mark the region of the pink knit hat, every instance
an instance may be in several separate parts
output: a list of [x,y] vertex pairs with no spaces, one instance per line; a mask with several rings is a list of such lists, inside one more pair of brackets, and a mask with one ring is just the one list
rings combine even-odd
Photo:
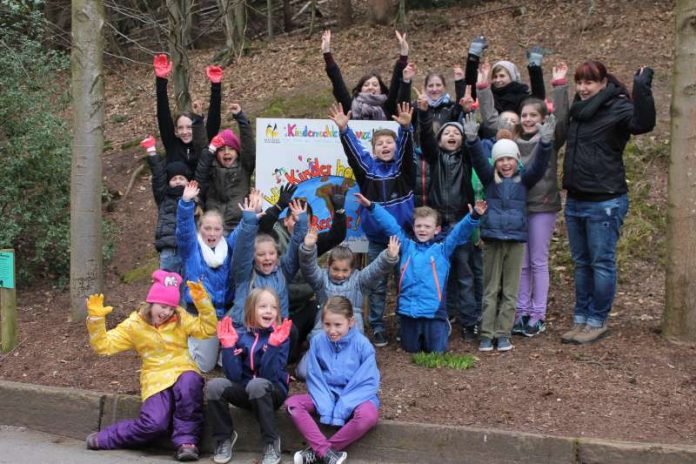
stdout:
[[146,302],[151,303],[157,303],[169,306],[178,307],[180,298],[179,287],[182,281],[182,277],[176,273],[158,269],[152,273],[153,284],[147,294]]
[[225,129],[218,134],[222,137],[224,142],[224,146],[230,147],[239,153],[240,151],[240,141],[238,136],[230,129]]

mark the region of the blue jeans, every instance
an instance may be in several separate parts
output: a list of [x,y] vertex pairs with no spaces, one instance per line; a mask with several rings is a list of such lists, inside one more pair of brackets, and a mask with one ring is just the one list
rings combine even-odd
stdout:
[[182,274],[182,264],[180,256],[177,253],[177,248],[163,248],[160,252],[160,262],[159,267],[170,272],[175,272],[180,275]]
[[616,289],[616,247],[624,220],[628,210],[628,198],[625,194],[619,197],[599,202],[579,201],[568,197],[566,204],[565,216],[572,257],[575,264],[575,285],[576,301],[573,321],[578,324],[585,324],[595,327],[603,326],[611,309]]
[[[369,307],[369,312],[368,319],[372,333],[380,332],[384,333],[385,329],[384,322],[384,315],[388,275],[388,274],[380,278],[380,280],[373,285],[368,297]],[[387,248],[387,244],[369,241],[368,246],[368,262],[371,263],[378,257],[381,252]],[[394,268],[394,273],[398,282],[398,263]]]
[[471,243],[467,243],[457,247],[451,257],[451,266],[447,284],[446,301],[448,316],[457,318],[462,327],[470,327],[480,322],[482,310],[483,276],[482,250]]

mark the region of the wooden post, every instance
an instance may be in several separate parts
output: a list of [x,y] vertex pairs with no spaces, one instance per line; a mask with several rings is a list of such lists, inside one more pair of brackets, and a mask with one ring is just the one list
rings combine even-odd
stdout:
[[17,346],[17,318],[16,297],[15,280],[14,249],[0,250],[0,321],[1,347],[3,352],[8,352]]

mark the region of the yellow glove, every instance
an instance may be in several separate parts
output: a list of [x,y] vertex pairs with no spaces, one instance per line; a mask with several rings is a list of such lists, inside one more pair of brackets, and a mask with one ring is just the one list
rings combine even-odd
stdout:
[[103,306],[103,302],[104,298],[103,294],[92,294],[87,298],[86,303],[88,313],[90,317],[98,317],[103,318],[108,314],[112,312],[113,308],[110,306]]
[[201,281],[195,282],[191,281],[187,281],[186,283],[189,289],[192,300],[197,304],[211,304],[209,296],[203,285]]

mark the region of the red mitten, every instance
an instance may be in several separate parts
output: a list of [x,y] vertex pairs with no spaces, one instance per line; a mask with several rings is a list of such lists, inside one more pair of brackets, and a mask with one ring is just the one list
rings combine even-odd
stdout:
[[140,146],[145,149],[149,151],[150,151],[150,149],[154,148],[156,144],[156,139],[152,136],[150,135],[140,142]]
[[225,145],[225,142],[222,136],[218,134],[214,136],[211,140],[210,145],[216,149],[214,150],[216,150]]
[[285,319],[280,326],[276,326],[270,336],[268,341],[269,345],[277,347],[281,345],[289,336],[292,325],[292,321],[288,319]]
[[234,347],[239,339],[238,335],[232,324],[232,320],[228,315],[218,322],[217,327],[217,336],[223,348],[227,348]]
[[211,83],[220,83],[222,79],[223,75],[223,69],[219,66],[208,66],[206,69],[206,73]]
[[167,78],[170,73],[172,69],[172,63],[165,54],[155,55],[153,62],[156,76],[162,78]]

